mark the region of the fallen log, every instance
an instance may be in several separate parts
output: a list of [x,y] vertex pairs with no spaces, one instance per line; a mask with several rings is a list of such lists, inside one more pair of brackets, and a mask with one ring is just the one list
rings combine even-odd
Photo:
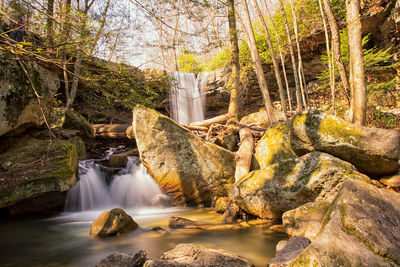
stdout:
[[233,117],[233,114],[227,113],[216,117],[201,121],[195,122],[190,123],[189,126],[193,126],[208,127],[213,124],[216,123],[223,123],[227,121],[228,120]]
[[209,128],[208,127],[196,126],[192,126],[182,125],[186,128],[193,131],[197,131],[208,132]]
[[235,177],[235,181],[237,181],[244,176],[250,172],[250,168],[252,157],[254,150],[254,143],[252,131],[247,127],[245,127],[240,129],[239,133],[240,139],[240,145],[239,149],[236,153],[236,164]]
[[97,137],[101,138],[122,139],[134,139],[133,127],[131,125],[127,124],[93,124],[94,134]]

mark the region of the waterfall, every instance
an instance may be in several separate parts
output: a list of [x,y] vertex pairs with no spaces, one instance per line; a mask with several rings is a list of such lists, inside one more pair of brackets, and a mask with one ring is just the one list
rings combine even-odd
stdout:
[[181,124],[188,124],[195,121],[200,121],[204,119],[205,97],[205,88],[207,84],[208,77],[208,73],[203,73],[196,75],[192,73],[178,72],[171,72],[167,73],[174,79],[170,94],[170,100],[171,114],[173,119]]
[[79,161],[79,170],[78,174],[80,179],[75,186],[68,191],[65,209],[66,211],[106,209],[118,207],[123,208],[129,208],[146,207],[158,205],[159,206],[167,203],[167,196],[162,193],[154,179],[148,173],[146,168],[140,163],[140,159],[136,157],[128,157],[127,167],[114,176],[110,185],[107,184],[104,173],[100,169],[99,165],[93,160]]

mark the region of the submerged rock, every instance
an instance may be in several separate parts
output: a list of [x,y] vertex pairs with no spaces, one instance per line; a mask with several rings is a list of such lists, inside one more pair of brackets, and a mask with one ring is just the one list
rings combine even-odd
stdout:
[[[0,155],[0,162],[8,162],[7,170],[0,173],[0,208],[8,207],[25,199],[26,213],[31,209],[35,211],[40,211],[40,206],[31,206],[36,202],[29,203],[28,199],[40,196],[44,194],[53,192],[46,201],[53,202],[54,198],[58,199],[57,193],[66,191],[76,183],[76,173],[78,166],[78,159],[76,146],[66,141],[54,140],[51,141],[24,137],[14,139],[11,147]],[[38,203],[45,208],[45,200],[41,199]]]
[[221,250],[209,249],[199,245],[193,244],[178,244],[175,248],[165,253],[158,259],[149,260],[145,262],[144,267],[190,267],[216,266],[224,267],[222,266],[237,267],[249,267],[254,266],[251,262],[232,253],[228,251]]
[[216,145],[203,140],[190,131],[175,122],[169,118],[155,111],[139,105],[133,109],[133,127],[137,144],[142,162],[148,169],[160,186],[163,192],[168,194],[172,199],[175,204],[189,204],[191,205],[203,203],[209,205],[214,197],[222,196],[226,196],[234,181],[235,165],[233,153]]
[[334,116],[322,112],[317,110],[313,110],[296,115],[293,119],[291,127],[292,128],[291,139],[292,147],[295,152],[302,154],[316,150],[328,153],[351,163],[356,166],[359,171],[366,174],[375,176],[391,174],[397,171],[400,152],[400,132],[394,130],[374,128],[370,128],[354,125]]
[[289,123],[282,122],[284,123],[279,123],[272,126],[267,130],[262,138],[258,143],[255,149],[255,157],[257,160],[261,169],[267,167],[272,164],[283,161],[284,160],[297,158],[297,156],[294,152],[291,147],[290,140],[290,127]]
[[186,218],[180,217],[170,217],[169,222],[169,227],[172,229],[183,229],[181,228],[190,229],[202,229],[206,227],[207,225],[207,224],[200,222],[194,221]]
[[115,252],[113,253],[100,261],[101,262],[97,264],[96,267],[124,267],[128,266],[128,265],[133,258],[133,256],[123,253]]
[[371,185],[358,181],[348,179],[346,180],[324,219],[324,223],[316,239],[294,260],[288,266],[331,266],[333,263],[338,266],[395,266],[400,265],[400,199],[399,195],[395,193],[391,193],[384,189],[379,189]]
[[123,210],[118,208],[117,208],[101,213],[99,217],[95,220],[91,226],[90,235],[102,237],[113,236],[123,234],[135,230],[139,227],[137,223]]
[[368,177],[356,171],[354,166],[330,155],[320,152],[314,152],[296,159],[287,160],[268,166],[263,169],[251,172],[235,183],[231,191],[231,197],[236,204],[242,209],[248,213],[255,215],[261,218],[270,219],[280,218],[284,212],[298,207],[308,202],[318,200],[325,200],[329,201],[334,198],[345,178],[349,178],[371,182]]

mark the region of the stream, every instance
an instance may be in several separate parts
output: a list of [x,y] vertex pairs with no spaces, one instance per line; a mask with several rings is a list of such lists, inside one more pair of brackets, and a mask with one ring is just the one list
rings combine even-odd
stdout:
[[[146,250],[149,258],[159,257],[163,253],[173,248],[180,243],[195,243],[211,248],[228,250],[248,259],[258,266],[265,266],[269,259],[274,256],[276,243],[285,238],[285,234],[271,231],[268,226],[258,226],[236,229],[198,230],[169,230],[168,221],[170,217],[177,216],[213,224],[220,224],[222,215],[217,213],[213,209],[172,207],[166,204],[167,196],[162,194],[157,184],[137,157],[129,157],[127,166],[107,182],[106,176],[100,169],[98,164],[93,160],[80,161],[79,168],[79,181],[68,193],[65,211],[59,215],[47,218],[8,219],[0,222],[0,240],[8,240],[0,243],[0,266],[94,266],[110,254],[114,252],[121,252],[129,254],[134,254],[142,249]],[[104,211],[116,207],[122,208],[141,226],[138,230],[121,236],[106,238],[97,238],[89,236],[90,224]],[[167,231],[150,231],[154,227],[161,227]]]

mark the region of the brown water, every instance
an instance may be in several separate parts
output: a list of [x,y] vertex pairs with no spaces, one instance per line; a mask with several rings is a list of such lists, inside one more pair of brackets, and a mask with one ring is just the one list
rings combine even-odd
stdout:
[[165,209],[144,209],[127,211],[142,228],[129,234],[116,237],[102,239],[89,237],[90,224],[102,211],[64,213],[59,216],[40,220],[26,220],[22,221],[10,220],[0,222],[0,266],[94,266],[103,258],[116,251],[130,254],[134,254],[141,249],[146,249],[149,258],[157,257],[181,243],[195,243],[210,248],[229,250],[252,261],[256,266],[265,266],[274,255],[276,243],[285,238],[285,234],[271,231],[268,226],[248,227],[237,229],[213,230],[201,231],[197,230],[187,231],[172,231],[165,233],[159,233],[147,230],[155,226],[159,226],[168,229],[168,219],[172,216],[180,216],[194,220],[212,223],[220,223],[221,215],[209,209],[163,208]]

